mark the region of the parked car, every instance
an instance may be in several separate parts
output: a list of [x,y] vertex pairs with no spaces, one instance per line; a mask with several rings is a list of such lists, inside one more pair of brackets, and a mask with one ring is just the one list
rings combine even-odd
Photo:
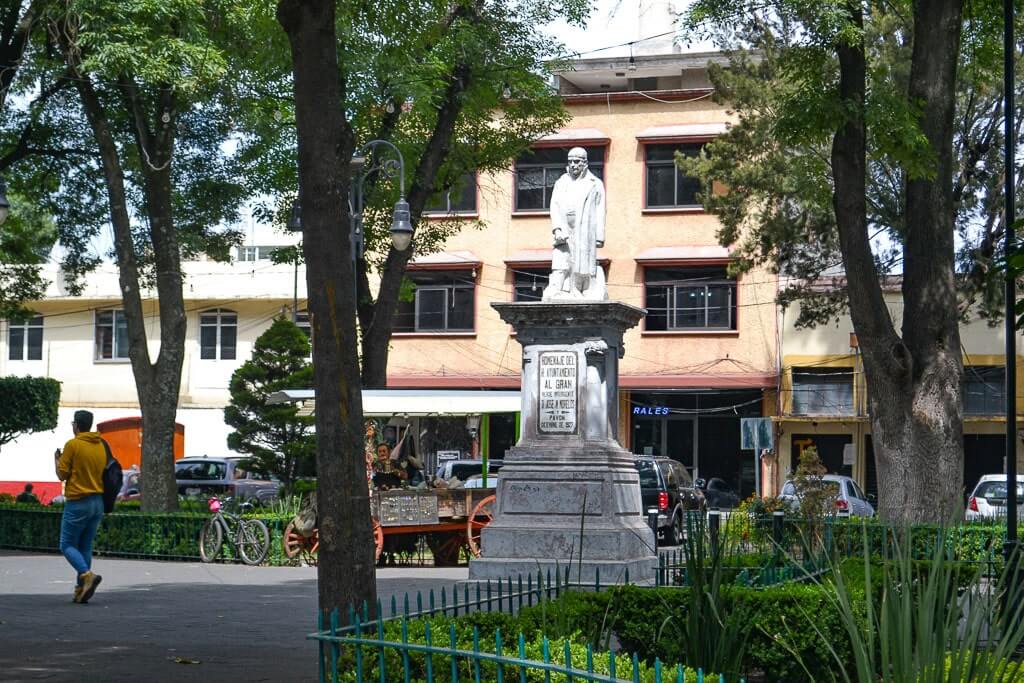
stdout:
[[[821,476],[823,481],[827,487],[831,489],[835,497],[835,510],[840,513],[848,513],[852,516],[869,517],[875,515],[874,496],[865,495],[856,482],[848,476],[831,474]],[[793,510],[797,510],[800,504],[794,483],[790,480],[784,484],[780,497]]]
[[240,457],[214,457],[205,456],[183,458],[175,463],[176,481],[179,495],[190,497],[205,497],[213,495],[227,495],[243,501],[259,505],[268,504],[277,497],[281,484],[278,480],[263,478],[249,471],[243,465],[245,459]]
[[726,510],[738,507],[740,500],[738,494],[730,488],[728,484],[722,479],[714,477],[709,480],[699,479],[695,480],[695,487],[703,492],[706,508],[711,509]]
[[141,473],[139,469],[133,466],[127,470],[123,470],[123,477],[122,486],[116,498],[117,501],[129,501],[141,499]]
[[[483,461],[475,459],[460,459],[446,461],[441,464],[437,470],[436,477],[441,479],[450,480],[453,476],[464,482],[474,475],[481,475],[483,471]],[[488,462],[488,475],[496,474],[502,467],[503,461],[499,459],[490,459]]]
[[[993,519],[1006,515],[1007,483],[1006,474],[988,474],[981,477],[969,497],[965,516],[965,520]],[[1017,477],[1016,491],[1018,510],[1018,515],[1024,512],[1024,474]]]
[[[483,476],[481,475],[473,475],[465,481],[464,488],[470,489],[473,488],[484,488]],[[498,482],[498,474],[489,474],[487,478],[487,488],[497,488]]]
[[684,538],[685,512],[692,510],[701,510],[705,507],[703,493],[697,489],[685,466],[674,460],[660,456],[639,456],[634,459],[640,478],[642,506],[645,515],[657,514],[657,534],[664,538],[667,545],[680,545]]

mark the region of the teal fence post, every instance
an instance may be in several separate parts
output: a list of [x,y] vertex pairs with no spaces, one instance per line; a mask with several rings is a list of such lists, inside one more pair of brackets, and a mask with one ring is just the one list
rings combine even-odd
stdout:
[[632,658],[632,662],[633,676],[632,674],[633,683],[640,683],[639,672],[639,666],[638,655],[635,653],[633,653]]
[[[544,636],[542,642],[542,646],[543,662],[546,664],[550,664],[550,650],[548,637]],[[545,667],[545,683],[551,683],[550,670]]]
[[588,673],[594,673],[593,662],[593,648],[591,643],[588,643],[586,650],[586,665]]
[[[386,683],[387,672],[386,671],[385,646],[382,643],[379,647],[378,661],[379,673],[379,679],[380,683]],[[384,640],[384,619],[379,619],[377,623],[377,633],[379,642]]]
[[364,679],[362,661],[362,646],[361,642],[362,638],[362,623],[358,616],[357,616],[354,621],[356,639],[357,641],[354,647],[356,662],[356,671],[357,681],[361,683]]
[[486,585],[487,607],[487,611],[491,612],[493,608],[492,601],[492,594],[491,581],[489,578]]
[[434,591],[432,587],[429,591],[429,612],[432,617],[435,611],[435,600]]
[[[523,634],[520,630],[518,637],[518,652],[520,660],[525,660],[526,656],[526,652],[525,639]],[[527,674],[526,667],[522,665],[519,666],[520,676],[520,683],[527,683]]]
[[474,626],[473,633],[473,661],[474,683],[481,683],[480,651],[479,644],[479,631],[478,627]]
[[523,603],[523,585],[522,576],[520,573],[517,577],[517,581],[518,607],[522,609]]
[[504,675],[502,657],[502,641],[500,628],[495,630],[495,654],[498,659],[496,663],[497,669],[497,683],[504,683]]
[[429,683],[433,683],[432,651],[430,649],[432,646],[431,630],[429,621],[424,623],[425,631],[425,643],[427,648],[425,661],[427,680]]
[[456,630],[453,622],[450,626],[450,638],[451,664],[451,678],[453,683],[458,683],[458,664],[457,645]]

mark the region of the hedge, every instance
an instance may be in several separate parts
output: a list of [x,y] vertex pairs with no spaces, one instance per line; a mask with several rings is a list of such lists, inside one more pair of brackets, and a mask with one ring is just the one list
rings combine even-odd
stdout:
[[[94,554],[150,559],[199,561],[198,539],[203,525],[210,517],[209,513],[186,512],[166,513],[144,513],[140,511],[118,511],[104,515],[94,545]],[[0,504],[0,548],[58,552],[62,509],[60,507],[46,506]],[[282,515],[259,514],[252,516],[264,520],[270,532],[270,549],[265,563],[272,565],[285,565],[295,563],[283,556],[282,533],[290,518]],[[221,557],[230,558],[232,549],[226,542]]]

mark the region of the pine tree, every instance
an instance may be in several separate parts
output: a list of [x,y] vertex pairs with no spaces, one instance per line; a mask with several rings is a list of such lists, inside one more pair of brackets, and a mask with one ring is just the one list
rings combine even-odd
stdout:
[[313,372],[309,359],[310,344],[305,334],[291,321],[280,317],[256,340],[252,358],[234,372],[229,387],[231,399],[225,410],[225,422],[236,430],[227,438],[228,448],[252,456],[248,466],[254,472],[279,478],[287,490],[297,477],[314,473],[316,445],[313,416],[298,415],[299,407],[293,403],[267,405],[269,394],[280,390],[312,388]]

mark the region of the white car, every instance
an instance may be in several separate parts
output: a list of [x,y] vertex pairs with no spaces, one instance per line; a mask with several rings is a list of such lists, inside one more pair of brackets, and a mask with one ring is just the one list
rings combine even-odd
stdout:
[[[965,520],[995,519],[1006,515],[1007,483],[1006,474],[988,474],[981,477],[969,497],[965,516]],[[1024,511],[1024,480],[1024,474],[1017,477],[1016,493],[1018,508],[1018,520]]]
[[[835,505],[837,513],[847,513],[851,516],[862,517],[872,517],[875,513],[872,497],[864,494],[857,483],[852,478],[843,475],[825,474],[822,478],[823,483],[832,490],[835,496]],[[780,497],[791,509],[795,510],[799,508],[799,501],[794,483],[787,480],[782,490]]]

